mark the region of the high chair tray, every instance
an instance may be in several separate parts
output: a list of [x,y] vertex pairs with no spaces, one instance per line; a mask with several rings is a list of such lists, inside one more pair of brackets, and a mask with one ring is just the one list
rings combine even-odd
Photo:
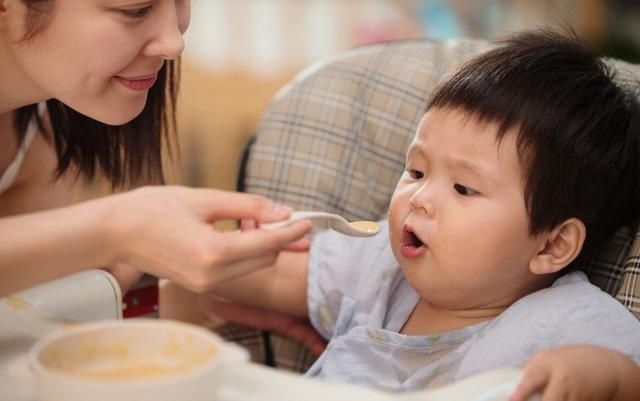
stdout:
[[[368,401],[506,401],[521,379],[521,371],[517,369],[498,369],[479,374],[437,389],[401,393],[397,392],[388,392],[368,387],[336,383],[304,377],[291,373],[253,364],[247,364],[233,369],[224,380],[219,397],[219,401],[325,401],[329,400]],[[532,396],[528,401],[535,401],[541,398]]]
[[[105,272],[97,270],[73,276],[0,300],[0,398],[15,401],[35,401],[33,384],[29,379],[26,355],[32,345],[41,337],[68,324],[106,319],[118,319],[122,317],[120,289],[112,276]],[[323,381],[251,363],[243,362],[228,367],[221,379],[219,396],[211,395],[211,401],[326,401],[330,400],[375,401],[505,401],[520,380],[521,372],[516,369],[495,370],[457,382],[439,389],[400,393],[393,393],[367,387]],[[91,401],[87,400],[64,400],[69,401]]]

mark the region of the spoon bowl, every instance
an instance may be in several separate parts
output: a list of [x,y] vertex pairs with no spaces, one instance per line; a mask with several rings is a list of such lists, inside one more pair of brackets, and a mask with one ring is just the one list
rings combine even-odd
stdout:
[[340,215],[325,212],[303,211],[297,211],[292,213],[288,219],[272,223],[262,224],[259,226],[264,229],[273,229],[285,227],[299,220],[310,220],[317,228],[329,228],[346,235],[356,237],[370,237],[380,233],[380,227],[378,223],[371,221],[362,221],[350,222]]

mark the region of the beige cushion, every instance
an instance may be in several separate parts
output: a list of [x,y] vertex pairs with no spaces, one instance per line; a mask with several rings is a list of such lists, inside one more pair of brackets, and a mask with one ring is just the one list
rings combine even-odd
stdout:
[[352,50],[309,68],[278,93],[263,118],[250,154],[245,183],[248,191],[262,193],[298,208],[325,210],[339,213],[350,219],[379,219],[385,216],[388,203],[396,182],[403,169],[404,155],[425,108],[427,100],[434,86],[462,62],[487,47],[486,43],[478,41],[441,42],[411,42],[370,46]]

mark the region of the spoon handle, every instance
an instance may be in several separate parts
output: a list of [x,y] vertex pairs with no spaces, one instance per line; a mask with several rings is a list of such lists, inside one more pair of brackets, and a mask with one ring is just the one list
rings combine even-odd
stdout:
[[346,235],[357,237],[371,237],[379,232],[358,228],[350,223],[340,215],[325,212],[305,211],[297,211],[292,213],[290,217],[286,220],[273,223],[261,224],[261,228],[272,229],[285,227],[297,221],[306,219],[311,220],[316,227],[323,228],[329,228]]
[[[286,227],[298,221],[307,219],[312,221],[312,222],[316,227],[325,228],[330,228],[330,221],[341,217],[339,216],[324,212],[306,211],[294,211],[288,219],[271,223],[261,224],[260,227],[266,229],[274,229]],[[344,222],[347,224],[346,219]]]

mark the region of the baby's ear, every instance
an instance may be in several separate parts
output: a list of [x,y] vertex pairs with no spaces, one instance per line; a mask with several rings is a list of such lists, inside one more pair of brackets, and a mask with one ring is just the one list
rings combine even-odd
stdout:
[[586,228],[583,222],[576,218],[571,218],[558,225],[551,231],[541,236],[541,241],[540,248],[535,256],[531,259],[529,268],[532,273],[537,274],[551,274],[559,271],[576,259],[580,252],[584,243],[586,235]]

